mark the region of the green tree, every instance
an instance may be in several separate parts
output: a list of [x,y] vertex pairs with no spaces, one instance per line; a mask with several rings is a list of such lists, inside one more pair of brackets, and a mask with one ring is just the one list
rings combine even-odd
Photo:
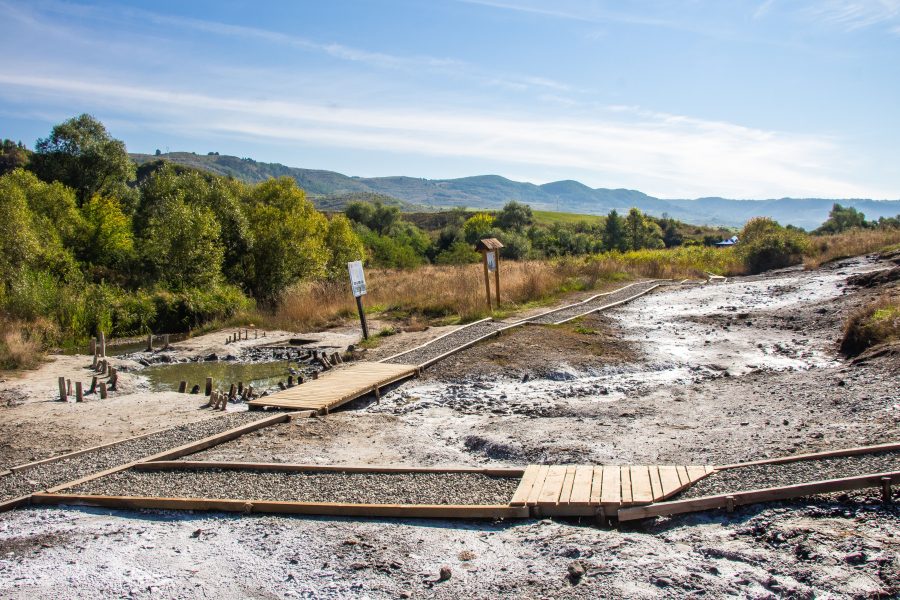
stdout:
[[329,278],[347,277],[347,263],[363,259],[365,255],[365,249],[360,238],[354,230],[348,218],[343,215],[335,215],[329,221],[325,237],[325,245],[329,254],[328,262],[326,268]]
[[465,240],[470,244],[474,244],[479,240],[488,237],[494,225],[495,218],[489,214],[482,212],[474,215],[466,220],[463,226],[463,232]]
[[839,233],[854,228],[864,228],[868,226],[863,213],[852,207],[845,207],[835,202],[829,214],[829,218],[817,229],[815,233]]
[[325,241],[328,222],[324,215],[318,212],[292,178],[283,177],[276,179],[271,179],[252,188],[246,201],[246,212],[249,226],[254,240],[248,272],[247,286],[256,298],[268,303],[273,303],[284,288],[300,279],[320,277],[326,274],[329,256]]
[[809,248],[808,238],[802,232],[785,228],[772,219],[765,217],[757,217],[747,222],[739,235],[739,242],[737,250],[748,271],[753,274],[772,269],[781,268],[800,263],[804,254]]
[[135,168],[122,141],[112,138],[102,123],[88,114],[83,114],[53,127],[50,137],[38,139],[30,168],[42,179],[48,182],[59,181],[74,189],[80,207],[96,194],[117,198],[130,206],[137,196],[126,185],[135,179]]
[[372,202],[362,201],[357,201],[349,203],[345,209],[345,213],[349,219],[357,223],[365,226],[371,230],[381,235],[387,234],[400,220],[400,211],[398,207],[385,205],[377,200]]
[[17,143],[4,138],[0,144],[0,176],[20,168],[26,167],[30,158],[30,153],[21,141]]
[[612,210],[607,216],[604,228],[603,239],[604,247],[608,250],[626,251],[628,245],[625,233],[625,227],[623,219],[620,217],[616,210]]
[[479,262],[482,256],[468,243],[461,241],[457,241],[452,244],[449,249],[442,252],[437,256],[436,261],[439,264],[459,265]]
[[122,265],[132,258],[134,253],[134,240],[132,230],[131,218],[124,213],[118,200],[112,198],[96,195],[82,207],[85,224],[82,257],[94,264],[110,267]]
[[625,220],[625,233],[628,245],[631,250],[637,250],[645,248],[660,248],[664,246],[661,229],[657,224],[643,215],[639,209],[633,206],[630,210]]
[[10,175],[0,177],[0,220],[8,231],[15,232],[15,235],[0,235],[0,279],[5,286],[11,285],[22,273],[26,268],[37,263],[41,252],[40,237],[34,225],[34,217],[29,208],[25,193]]
[[176,289],[182,289],[207,286],[219,283],[224,251],[218,241],[221,230],[213,212],[206,207],[188,204],[179,198],[171,198],[164,207],[149,218],[143,233],[141,250],[152,278]]
[[509,201],[498,214],[496,218],[496,225],[504,230],[520,232],[533,223],[533,212],[529,205],[522,204],[515,201]]

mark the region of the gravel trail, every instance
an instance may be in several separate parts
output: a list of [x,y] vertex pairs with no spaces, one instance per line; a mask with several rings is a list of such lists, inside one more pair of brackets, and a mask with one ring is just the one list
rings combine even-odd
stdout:
[[509,326],[509,323],[498,321],[484,321],[460,329],[442,338],[437,339],[422,347],[385,360],[384,362],[396,364],[407,364],[420,365],[425,363],[465,344]]
[[540,324],[552,324],[578,316],[588,312],[600,310],[609,305],[620,302],[660,284],[658,281],[645,281],[620,289],[609,294],[600,296],[589,302],[580,303],[567,309],[536,316],[527,320],[531,323]]
[[271,416],[263,413],[249,412],[235,412],[219,417],[171,428],[143,438],[127,441],[72,457],[35,466],[31,468],[0,477],[0,502],[52,487],[94,473],[136,460],[258,420]]
[[399,504],[475,505],[508,503],[519,483],[520,478],[496,477],[475,473],[359,473],[337,472],[272,472],[217,470],[158,471],[124,471],[76,486],[66,491],[80,494],[282,501]]
[[879,473],[900,471],[900,450],[871,454],[800,461],[789,463],[755,465],[724,470],[711,474],[678,496],[677,500],[790,485],[823,480]]

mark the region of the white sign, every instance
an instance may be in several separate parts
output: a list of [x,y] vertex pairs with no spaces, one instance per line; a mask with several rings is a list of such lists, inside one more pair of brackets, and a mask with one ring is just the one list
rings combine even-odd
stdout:
[[355,297],[359,297],[366,294],[366,283],[364,275],[363,268],[361,261],[348,262],[348,267],[351,283],[352,292]]
[[496,269],[496,256],[494,251],[486,252],[486,260],[489,273],[490,272],[494,272]]

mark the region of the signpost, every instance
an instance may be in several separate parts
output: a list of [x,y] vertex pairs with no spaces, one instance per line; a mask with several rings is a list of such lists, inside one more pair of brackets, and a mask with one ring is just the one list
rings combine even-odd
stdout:
[[499,266],[499,250],[504,247],[500,241],[494,238],[487,238],[479,241],[476,245],[476,250],[482,252],[483,258],[484,274],[488,308],[492,309],[491,303],[490,282],[489,272],[493,272],[495,276],[495,285],[496,303],[498,310],[500,305],[500,289]]
[[367,293],[365,278],[361,261],[348,262],[348,268],[350,279],[352,292],[355,298],[361,324],[364,339],[368,340],[369,336],[367,323],[362,303],[362,296]]

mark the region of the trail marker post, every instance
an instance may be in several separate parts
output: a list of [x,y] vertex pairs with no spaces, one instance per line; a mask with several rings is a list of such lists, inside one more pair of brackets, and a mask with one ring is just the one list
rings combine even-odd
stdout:
[[500,302],[499,250],[504,247],[500,241],[494,238],[487,238],[479,241],[476,245],[476,250],[482,253],[487,301],[488,309],[492,309],[490,286],[490,272],[494,272],[495,278],[495,287],[496,305],[499,310]]
[[361,261],[348,262],[348,268],[350,279],[352,292],[355,298],[361,324],[363,334],[363,338],[367,340],[369,336],[368,328],[361,297],[367,293],[366,284],[362,263]]

